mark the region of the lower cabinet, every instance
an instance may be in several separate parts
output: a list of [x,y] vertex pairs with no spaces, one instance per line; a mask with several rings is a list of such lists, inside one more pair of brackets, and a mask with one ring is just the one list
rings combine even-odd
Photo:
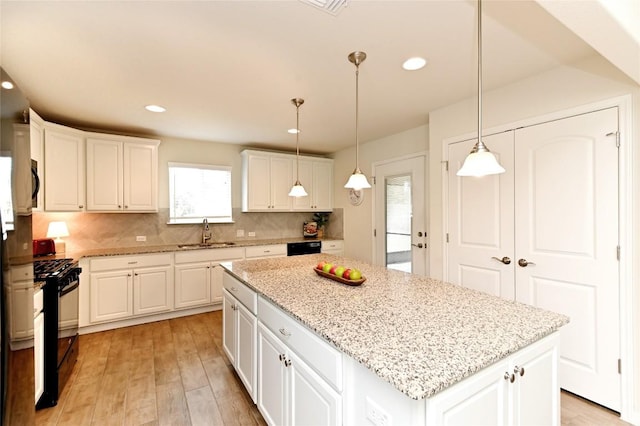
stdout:
[[34,344],[33,348],[34,352],[34,373],[35,395],[34,404],[37,404],[44,391],[44,322],[43,301],[43,290],[39,289],[34,295],[34,317],[33,321],[34,333]]
[[484,423],[519,425],[525,424],[556,425],[560,424],[560,398],[558,378],[558,365],[557,336],[550,336],[489,367],[427,400],[427,423],[447,425],[460,424],[475,424],[480,417]]
[[257,350],[256,346],[257,324],[257,296],[255,292],[245,285],[227,274],[223,274],[223,349],[252,399],[256,403],[257,387]]
[[266,422],[271,425],[299,425],[322,424],[328,425],[341,423],[341,395],[333,389],[300,358],[292,351],[264,325],[258,322],[258,398],[257,405]]
[[[90,286],[90,322],[95,323],[124,319],[134,316],[145,315],[173,310],[173,271],[171,255],[163,254],[137,257],[114,257],[93,259],[91,263]],[[129,269],[119,269],[128,265]]]
[[223,261],[240,260],[244,258],[244,249],[239,247],[230,248],[176,252],[175,257],[175,309],[189,308],[222,302],[222,284],[223,268],[218,264]]

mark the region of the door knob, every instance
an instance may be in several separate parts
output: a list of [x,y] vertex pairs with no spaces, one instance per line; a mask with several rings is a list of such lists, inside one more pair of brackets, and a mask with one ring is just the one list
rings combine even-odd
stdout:
[[510,264],[511,263],[511,259],[509,257],[505,256],[503,258],[499,258],[494,256],[494,257],[491,258],[499,261],[506,265]]
[[535,263],[527,261],[527,260],[522,258],[518,260],[518,265],[522,267],[526,267],[529,265],[535,265]]
[[410,244],[413,246],[419,248],[423,248],[423,244],[421,243],[417,243],[419,244]]

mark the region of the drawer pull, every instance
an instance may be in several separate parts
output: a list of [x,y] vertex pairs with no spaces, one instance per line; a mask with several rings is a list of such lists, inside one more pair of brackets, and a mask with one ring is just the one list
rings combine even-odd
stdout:
[[231,287],[231,291],[236,292],[237,292],[237,288],[233,287]]
[[129,261],[128,264],[136,264],[139,262],[135,261]]
[[282,335],[286,337],[290,337],[291,335],[291,333],[284,328],[280,328],[279,331]]

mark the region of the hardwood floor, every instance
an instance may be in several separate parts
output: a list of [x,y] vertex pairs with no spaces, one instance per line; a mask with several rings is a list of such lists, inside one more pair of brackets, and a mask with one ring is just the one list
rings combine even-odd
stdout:
[[36,412],[36,425],[43,425],[265,425],[264,421],[222,351],[222,317],[220,311],[81,336],[79,360],[57,406]]
[[[222,311],[203,314],[81,336],[79,360],[57,406],[36,412],[36,425],[106,425],[265,425],[264,420],[251,400],[222,350]],[[616,414],[563,391],[561,399],[562,425],[571,426],[604,425],[625,425]]]

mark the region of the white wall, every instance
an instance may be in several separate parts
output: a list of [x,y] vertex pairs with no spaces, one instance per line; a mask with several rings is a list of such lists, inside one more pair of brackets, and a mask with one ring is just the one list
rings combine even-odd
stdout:
[[[373,258],[372,233],[372,190],[365,190],[365,197],[363,203],[359,206],[352,206],[347,200],[348,190],[343,187],[355,168],[355,146],[334,153],[334,176],[335,180],[334,193],[335,207],[344,207],[344,226],[345,256],[370,262]],[[415,153],[428,151],[429,128],[427,124],[390,136],[360,145],[359,154],[359,166],[364,174],[370,177],[373,163],[400,157]]]
[[[630,170],[633,199],[626,201],[632,205],[632,224],[629,230],[634,256],[631,260],[633,309],[635,315],[632,324],[635,372],[635,399],[625,413],[632,422],[640,424],[640,325],[640,267],[640,189],[640,103],[640,86],[623,74],[604,59],[597,56],[570,67],[564,66],[502,88],[483,94],[483,128],[490,128],[544,115],[629,94],[632,94],[632,134],[622,134],[622,142],[633,144],[632,166]],[[430,231],[431,235],[430,266],[431,276],[441,278],[443,274],[442,170],[440,162],[443,158],[443,143],[445,139],[476,132],[476,99],[468,99],[462,102],[430,112],[429,136],[430,144]]]

